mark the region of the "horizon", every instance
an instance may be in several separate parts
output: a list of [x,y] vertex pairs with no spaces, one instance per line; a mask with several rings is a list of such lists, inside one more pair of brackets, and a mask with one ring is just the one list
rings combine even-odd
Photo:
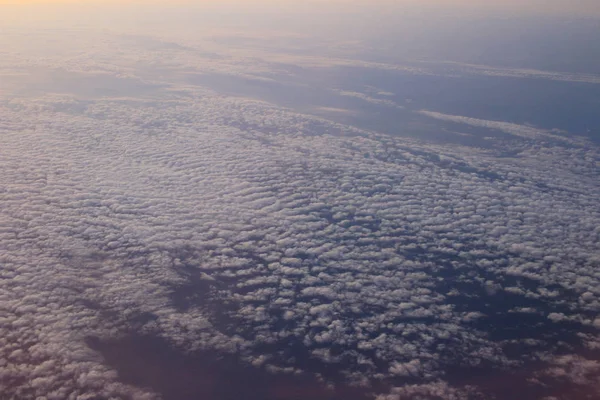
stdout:
[[594,0],[577,0],[568,2],[563,0],[530,0],[526,1],[510,0],[379,0],[372,1],[358,0],[310,0],[299,3],[291,0],[167,0],[48,0],[0,0],[0,6],[37,6],[41,5],[50,6],[104,6],[125,5],[171,7],[193,6],[228,7],[234,6],[249,9],[257,7],[278,9],[282,10],[303,8],[308,9],[317,5],[324,7],[330,6],[338,8],[356,7],[374,9],[379,7],[394,8],[412,7],[429,9],[434,8],[450,10],[468,10],[478,12],[500,12],[532,14],[550,14],[566,16],[570,15],[585,16],[600,16],[600,3]]

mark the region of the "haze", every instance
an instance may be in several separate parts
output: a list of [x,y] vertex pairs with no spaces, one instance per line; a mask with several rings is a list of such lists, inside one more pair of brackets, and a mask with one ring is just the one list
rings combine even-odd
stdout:
[[138,0],[0,0],[0,5],[16,7],[45,6],[61,7],[66,6],[100,6],[104,7],[130,5],[146,8],[153,7],[195,7],[232,8],[250,10],[280,10],[284,9],[291,10],[304,9],[318,13],[326,9],[346,10],[351,9],[389,10],[391,8],[401,9],[406,7],[428,9],[443,8],[447,10],[481,12],[494,12],[551,14],[589,16],[600,14],[600,4],[594,0],[529,0],[525,1],[513,0],[378,0],[371,1],[359,0],[310,0],[301,2],[288,0],[171,0],[150,0],[146,1]]

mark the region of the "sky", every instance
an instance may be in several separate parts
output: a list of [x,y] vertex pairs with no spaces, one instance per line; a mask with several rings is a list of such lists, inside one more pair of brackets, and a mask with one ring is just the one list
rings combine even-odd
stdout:
[[368,5],[372,7],[397,7],[416,6],[429,8],[434,7],[442,7],[452,9],[461,9],[536,13],[549,13],[565,15],[600,15],[600,6],[596,0],[529,0],[525,1],[511,0],[378,0],[367,2],[363,0],[312,0],[301,2],[286,0],[281,1],[267,0],[184,0],[151,0],[147,1],[131,0],[0,0],[0,5],[39,5],[43,4],[56,6],[61,5],[100,5],[117,4],[122,5],[126,3],[148,6],[148,4],[163,6],[200,5],[200,6],[233,5],[246,8],[267,7],[285,8],[334,6],[351,7]]
[[[600,3],[594,0],[530,0],[526,1],[508,0],[477,1],[473,0],[311,0],[299,2],[288,0],[279,1],[269,0],[176,0],[172,1],[158,0],[143,1],[132,0],[0,0],[0,21],[4,27],[17,26],[25,29],[40,28],[65,28],[70,27],[130,30],[158,29],[173,32],[207,27],[233,29],[238,28],[276,32],[286,31],[340,39],[359,40],[369,37],[394,35],[411,39],[415,43],[422,43],[417,36],[425,29],[428,33],[451,39],[458,33],[475,25],[467,18],[491,18],[511,21],[517,18],[529,19],[525,25],[538,24],[537,18],[558,18],[562,19],[600,17]],[[461,49],[466,49],[470,44],[460,43]],[[475,39],[478,35],[468,33],[467,37]],[[503,35],[491,30],[489,35]]]
[[43,27],[57,28],[74,27],[93,27],[107,29],[159,29],[174,31],[192,28],[197,29],[210,26],[220,28],[245,28],[278,31],[285,30],[305,34],[314,34],[339,38],[358,39],[379,34],[409,37],[422,31],[424,25],[426,30],[451,38],[455,33],[473,24],[464,18],[492,18],[510,21],[516,18],[527,18],[527,24],[537,24],[540,17],[562,19],[600,17],[600,3],[594,0],[530,0],[526,1],[508,0],[479,1],[471,0],[311,0],[299,2],[288,0],[281,1],[267,0],[176,0],[172,1],[156,0],[145,1],[131,0],[0,0],[0,20],[5,27],[18,26],[27,29]]

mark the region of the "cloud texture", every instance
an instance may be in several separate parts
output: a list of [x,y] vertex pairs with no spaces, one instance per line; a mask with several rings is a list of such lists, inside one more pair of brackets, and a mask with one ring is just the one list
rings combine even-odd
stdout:
[[[0,73],[11,77],[0,99],[0,392],[9,399],[167,399],[170,392],[134,383],[110,357],[109,343],[130,343],[129,337],[155,338],[175,353],[190,356],[208,351],[235,356],[238,364],[279,376],[310,377],[331,391],[352,385],[381,400],[503,398],[496,380],[514,383],[529,398],[552,398],[558,387],[591,396],[599,394],[600,220],[599,150],[586,139],[565,141],[560,134],[521,125],[422,111],[426,118],[511,133],[511,140],[490,138],[493,147],[484,148],[428,142],[353,126],[251,98],[217,92],[189,82],[186,75],[218,72],[261,82],[283,75],[281,67],[191,43],[124,37],[112,37],[76,54],[33,58],[16,52],[0,61]],[[391,98],[332,87],[331,92],[388,109],[398,107]]]

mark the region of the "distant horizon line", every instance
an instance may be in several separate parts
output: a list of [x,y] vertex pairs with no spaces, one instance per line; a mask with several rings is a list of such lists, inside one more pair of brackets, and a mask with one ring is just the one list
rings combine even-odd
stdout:
[[287,9],[310,8],[317,4],[321,7],[360,7],[376,8],[380,7],[401,9],[405,7],[428,9],[453,10],[460,11],[469,10],[477,12],[488,12],[538,14],[549,14],[569,16],[577,16],[600,17],[600,2],[596,0],[572,0],[568,2],[561,0],[305,0],[301,2],[290,0],[0,0],[0,6],[76,6],[126,5],[166,6],[170,8],[180,6],[193,6],[228,7],[234,5],[244,8],[263,7],[272,7],[276,9]]

